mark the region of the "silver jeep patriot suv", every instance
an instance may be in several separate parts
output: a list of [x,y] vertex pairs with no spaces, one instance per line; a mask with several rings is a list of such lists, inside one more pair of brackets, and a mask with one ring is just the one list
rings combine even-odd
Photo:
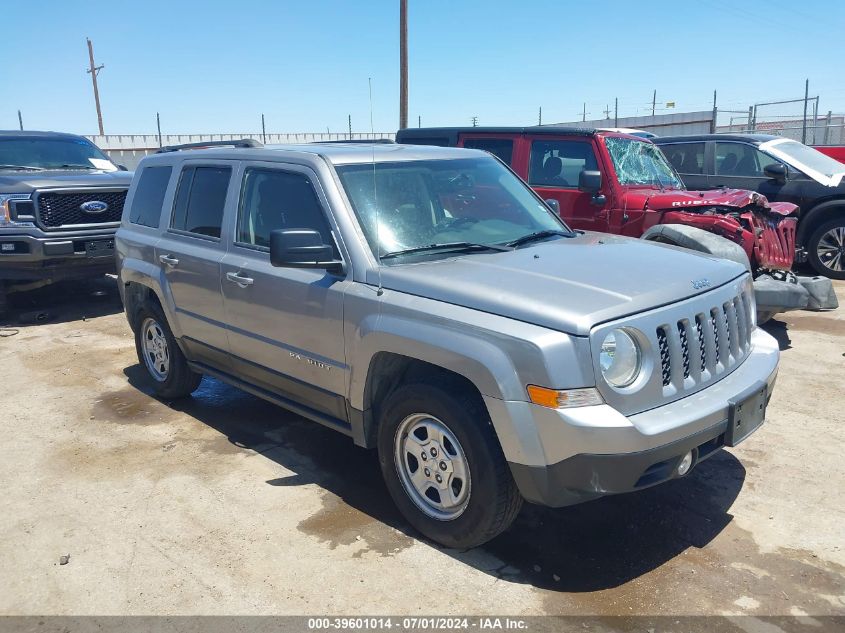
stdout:
[[762,424],[780,358],[776,341],[757,327],[750,275],[739,264],[639,240],[571,230],[499,160],[482,151],[388,144],[314,144],[273,147],[239,147],[166,151],[143,159],[134,176],[116,243],[121,291],[140,360],[160,398],[188,396],[208,374],[348,435],[359,446],[376,448],[389,492],[406,519],[423,534],[448,547],[467,547],[485,543],[509,526],[524,500],[551,506],[569,505],[610,494],[633,491],[684,475],[721,447],[736,445]]

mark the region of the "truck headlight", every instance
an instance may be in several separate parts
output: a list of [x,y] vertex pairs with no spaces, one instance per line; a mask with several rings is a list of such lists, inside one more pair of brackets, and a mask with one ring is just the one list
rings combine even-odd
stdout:
[[600,349],[599,363],[602,375],[605,381],[613,387],[622,388],[631,385],[639,375],[642,364],[642,356],[640,347],[635,338],[623,329],[614,329],[605,336]]
[[0,193],[0,227],[9,226],[31,226],[32,222],[18,222],[11,217],[11,200],[30,200],[30,194],[6,194]]

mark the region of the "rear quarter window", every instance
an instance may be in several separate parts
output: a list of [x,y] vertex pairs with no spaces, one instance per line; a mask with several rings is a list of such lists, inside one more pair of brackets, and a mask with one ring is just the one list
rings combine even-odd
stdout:
[[142,171],[135,190],[131,208],[129,214],[129,222],[149,227],[158,228],[166,190],[172,173],[172,166],[160,166],[158,167],[147,167]]

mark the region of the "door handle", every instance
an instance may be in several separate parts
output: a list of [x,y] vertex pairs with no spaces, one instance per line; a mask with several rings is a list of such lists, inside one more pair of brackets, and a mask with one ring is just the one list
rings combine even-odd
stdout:
[[167,265],[171,267],[175,267],[179,262],[179,260],[171,255],[160,255],[159,258],[160,262]]
[[236,284],[241,287],[245,287],[253,285],[254,281],[252,278],[247,277],[243,276],[239,273],[231,272],[227,272],[226,275],[227,280],[231,282]]

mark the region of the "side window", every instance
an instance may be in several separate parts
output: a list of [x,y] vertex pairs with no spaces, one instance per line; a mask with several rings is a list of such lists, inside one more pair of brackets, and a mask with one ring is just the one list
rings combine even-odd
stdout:
[[577,188],[580,174],[584,170],[598,170],[597,163],[591,143],[584,141],[556,141],[533,141],[531,147],[529,178],[530,185],[572,188]]
[[129,215],[129,222],[158,229],[165,194],[172,171],[172,167],[168,166],[159,167],[148,167],[143,170],[138,181]]
[[334,244],[330,229],[322,208],[309,178],[305,174],[260,168],[248,168],[245,173],[239,209],[236,242],[269,249],[271,231],[281,229],[313,229],[321,234],[324,244]]
[[683,174],[697,175],[704,174],[704,166],[705,142],[695,142],[693,143],[674,143],[666,145],[661,145],[660,148],[678,173]]
[[513,153],[513,140],[509,139],[477,138],[469,138],[463,140],[463,148],[478,149],[486,151],[496,156],[508,165],[511,165]]
[[218,238],[220,237],[225,201],[231,174],[231,167],[201,166],[183,168],[177,191],[173,214],[170,227],[175,229]]
[[716,173],[720,175],[747,177],[765,177],[763,170],[767,165],[780,162],[760,151],[755,146],[739,143],[716,142]]

